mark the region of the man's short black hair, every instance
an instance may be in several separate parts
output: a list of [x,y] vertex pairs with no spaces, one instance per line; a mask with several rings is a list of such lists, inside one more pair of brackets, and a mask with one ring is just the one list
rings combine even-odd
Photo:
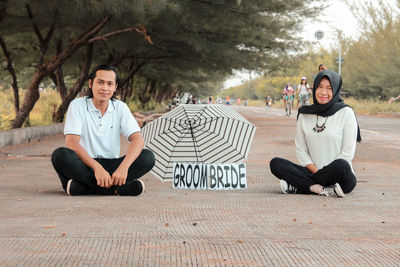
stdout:
[[[114,71],[116,79],[115,81],[117,85],[118,83],[119,85],[119,79],[117,71],[117,68],[110,64],[100,64],[93,68],[91,72],[88,76],[88,80],[92,80],[92,82],[93,82],[96,76],[97,71],[102,70],[110,71]],[[88,97],[91,98],[93,97],[93,93],[91,88],[89,87],[88,93]],[[115,98],[115,92],[114,95],[113,94],[112,99]]]

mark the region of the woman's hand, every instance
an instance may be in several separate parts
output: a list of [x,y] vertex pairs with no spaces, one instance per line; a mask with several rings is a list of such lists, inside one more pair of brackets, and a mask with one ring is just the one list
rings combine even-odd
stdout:
[[315,173],[319,170],[318,169],[314,164],[308,164],[306,167],[310,172],[314,174]]

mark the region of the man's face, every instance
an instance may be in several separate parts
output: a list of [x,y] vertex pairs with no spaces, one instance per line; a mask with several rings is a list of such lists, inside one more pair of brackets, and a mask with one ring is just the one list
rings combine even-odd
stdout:
[[96,76],[93,81],[90,78],[89,82],[89,86],[92,90],[93,96],[93,100],[95,101],[104,102],[109,101],[109,100],[113,95],[118,85],[116,82],[116,76],[114,71],[110,70],[111,71],[105,70],[99,70],[96,72]]

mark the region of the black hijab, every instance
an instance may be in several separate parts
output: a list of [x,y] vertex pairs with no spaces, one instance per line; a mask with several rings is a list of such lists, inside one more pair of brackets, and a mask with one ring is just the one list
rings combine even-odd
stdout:
[[[350,107],[349,105],[345,104],[343,98],[341,97],[341,93],[342,81],[341,76],[337,73],[333,71],[329,70],[324,70],[319,72],[315,78],[313,88],[313,105],[299,107],[297,118],[301,113],[306,114],[315,114],[319,116],[325,117],[330,116],[334,114],[341,109],[345,107]],[[321,81],[324,77],[328,78],[330,81],[332,89],[332,99],[326,104],[319,104],[316,98],[315,93]],[[360,130],[358,125],[357,139],[358,143],[362,141],[360,134]]]

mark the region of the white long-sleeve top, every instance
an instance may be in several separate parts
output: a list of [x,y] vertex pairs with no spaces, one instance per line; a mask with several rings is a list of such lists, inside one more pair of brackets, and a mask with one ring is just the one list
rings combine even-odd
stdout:
[[[352,160],[355,154],[357,134],[357,121],[354,113],[352,109],[347,107],[341,109],[331,116],[329,116],[325,124],[326,127],[324,131],[318,133],[313,131],[316,124],[317,115],[313,114],[300,114],[298,120],[295,141],[297,158],[300,164],[305,167],[309,164],[314,164],[319,169],[329,164],[336,159],[345,159],[350,165],[352,169]],[[322,125],[326,118],[327,117],[318,116],[318,125]]]

